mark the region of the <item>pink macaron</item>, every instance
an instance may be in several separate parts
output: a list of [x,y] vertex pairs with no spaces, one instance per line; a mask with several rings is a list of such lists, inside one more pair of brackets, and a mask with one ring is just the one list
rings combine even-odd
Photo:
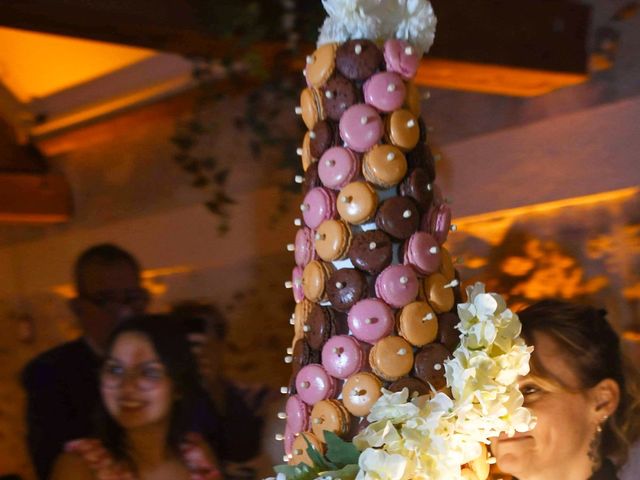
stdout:
[[448,204],[441,204],[437,206],[434,204],[425,215],[424,214],[421,220],[421,230],[428,232],[433,236],[438,243],[440,245],[444,244],[448,237],[449,232],[451,229],[452,214]]
[[349,328],[353,335],[359,340],[369,343],[374,343],[392,333],[395,321],[393,313],[390,307],[383,301],[377,298],[369,298],[357,302],[349,311],[347,320]]
[[307,430],[309,427],[310,407],[297,395],[292,395],[287,400],[285,408],[286,418],[287,419],[286,424],[294,435]]
[[391,112],[402,107],[404,103],[406,95],[406,87],[400,75],[392,72],[379,72],[368,79],[363,86],[364,98],[366,103],[373,106],[381,112]]
[[417,50],[405,41],[397,39],[388,39],[384,45],[384,57],[386,65],[388,71],[397,73],[406,80],[412,79],[417,72],[420,62],[420,57]]
[[324,186],[338,191],[354,180],[360,169],[359,161],[356,155],[352,151],[347,148],[341,147],[332,147],[324,152],[319,161],[318,166],[318,174],[321,181]]
[[411,236],[404,245],[404,263],[410,265],[419,273],[423,275],[429,275],[440,269],[441,259],[441,253],[438,242],[431,234],[422,231],[418,231]]
[[415,272],[411,266],[407,265],[391,265],[382,271],[376,279],[375,286],[376,296],[395,308],[401,308],[415,300],[419,290],[419,284]]
[[322,222],[336,217],[336,195],[333,191],[323,187],[317,187],[310,190],[305,196],[303,202],[300,207],[302,211],[305,224],[312,229],[316,229]]
[[384,134],[384,125],[381,118],[376,109],[369,105],[361,103],[352,106],[344,112],[339,123],[340,136],[349,148],[357,152],[366,152],[374,145],[378,143]]
[[322,350],[322,364],[327,372],[332,376],[341,379],[345,379],[361,370],[364,366],[366,359],[362,348],[359,343],[354,337],[347,335],[337,335],[330,338],[324,346]]
[[297,303],[301,302],[304,298],[304,292],[302,284],[303,271],[304,271],[302,267],[297,266],[292,269],[292,289],[295,302]]
[[309,364],[301,369],[297,374],[295,382],[298,395],[306,404],[311,406],[320,401],[335,397],[337,390],[337,384],[335,379],[327,373],[327,371],[319,364]]
[[310,229],[306,227],[303,227],[298,230],[295,237],[294,252],[295,262],[297,266],[304,268],[309,263],[316,258],[316,254],[314,244],[315,233]]

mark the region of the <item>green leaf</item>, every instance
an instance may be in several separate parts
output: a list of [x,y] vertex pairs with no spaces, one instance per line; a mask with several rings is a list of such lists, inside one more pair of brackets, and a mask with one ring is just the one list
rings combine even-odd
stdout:
[[333,479],[348,480],[354,480],[359,472],[359,466],[356,464],[351,464],[345,466],[339,470],[321,472],[320,475],[324,477],[329,477]]
[[361,452],[350,442],[345,441],[332,432],[325,431],[325,438],[327,445],[327,452],[326,456],[328,460],[339,466],[351,465],[353,464],[357,465],[359,457]]
[[325,459],[321,453],[316,450],[305,436],[302,436],[307,444],[307,454],[313,463],[313,466],[317,471],[334,469],[337,467]]
[[300,463],[296,465],[287,465],[289,464],[279,465],[274,467],[274,471],[277,473],[282,473],[286,476],[287,480],[311,480],[316,477],[318,472],[312,469],[311,467],[304,463]]

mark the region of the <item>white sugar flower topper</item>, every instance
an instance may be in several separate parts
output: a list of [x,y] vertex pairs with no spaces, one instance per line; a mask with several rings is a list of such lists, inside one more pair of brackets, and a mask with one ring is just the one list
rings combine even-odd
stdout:
[[321,0],[328,15],[320,31],[318,45],[334,42],[342,42],[352,39],[365,38],[373,41],[394,38],[405,40],[416,48],[420,54],[426,53],[433,44],[437,20],[429,1],[425,0]]

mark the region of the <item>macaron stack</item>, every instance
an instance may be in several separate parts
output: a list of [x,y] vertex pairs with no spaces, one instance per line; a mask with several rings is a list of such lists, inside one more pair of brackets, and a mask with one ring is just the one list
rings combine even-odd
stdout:
[[458,275],[444,244],[452,227],[450,209],[436,183],[435,160],[426,142],[427,131],[420,115],[420,94],[413,81],[422,55],[404,40],[391,39],[381,44],[358,39],[322,45],[306,59],[305,77],[307,82],[297,110],[308,130],[298,151],[304,173],[295,178],[302,186],[301,217],[294,222],[300,228],[288,249],[293,252],[296,265],[287,286],[292,288],[296,307],[291,319],[295,335],[284,361],[292,364],[292,377],[282,392],[289,395],[286,410],[278,415],[286,421],[282,435],[286,459],[291,465],[307,461],[307,442],[321,452],[326,448],[324,432],[330,431],[348,440],[366,425],[366,417],[384,387],[396,392],[408,387],[410,395],[423,395],[446,387],[443,363],[458,343],[456,304],[460,299]]

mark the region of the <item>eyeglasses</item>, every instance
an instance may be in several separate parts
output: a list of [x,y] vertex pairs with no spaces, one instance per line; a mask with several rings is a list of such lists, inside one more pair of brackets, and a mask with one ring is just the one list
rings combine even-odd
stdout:
[[116,389],[121,387],[126,379],[132,378],[136,387],[139,391],[149,391],[156,388],[168,377],[165,368],[160,364],[155,361],[142,364],[134,368],[130,369],[125,368],[117,362],[107,359],[100,372],[101,387],[108,389]]
[[143,310],[149,300],[149,294],[147,290],[143,288],[136,288],[138,289],[114,290],[106,290],[98,292],[92,295],[80,295],[80,297],[101,308],[107,308],[123,306],[127,306],[135,309],[139,309]]

